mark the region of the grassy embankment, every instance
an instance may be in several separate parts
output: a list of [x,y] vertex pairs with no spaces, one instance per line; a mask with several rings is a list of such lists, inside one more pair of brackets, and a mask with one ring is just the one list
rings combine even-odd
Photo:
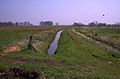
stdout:
[[[0,61],[0,69],[4,70],[9,69],[10,65],[14,67],[16,67],[20,65],[18,64],[13,64],[17,62],[17,59],[14,63],[14,61],[12,61],[14,57],[14,60],[18,58],[20,61],[20,59],[24,59],[24,61],[31,59],[32,62],[32,59],[36,59],[43,58],[46,56],[47,56],[47,50],[50,44],[54,38],[57,32],[60,28],[58,27],[0,27],[0,56],[1,54]],[[20,52],[8,53],[3,52],[5,49],[10,47],[14,45],[16,45],[20,46],[21,50]],[[33,37],[32,43],[38,50],[38,52],[37,53],[33,51],[27,50],[27,48],[29,37],[31,34]],[[12,60],[10,61],[9,61],[10,59]],[[26,63],[25,65],[27,65]]]
[[112,27],[114,28],[110,27],[112,28],[98,27],[99,28],[95,27],[83,28],[77,27],[76,30],[80,32],[85,34],[86,35],[95,39],[106,43],[107,44],[119,49],[120,51],[120,28],[118,27]]
[[[105,27],[86,27],[88,28],[80,27],[76,27],[76,30],[81,33],[82,33],[87,36],[94,39],[106,44],[113,47],[114,48],[118,50],[117,52],[111,53],[113,57],[120,57],[120,28],[118,27],[107,27],[109,28]],[[113,49],[109,48],[111,49],[106,49],[106,46],[101,46],[104,47],[107,51],[111,51]]]
[[110,53],[114,53],[114,51],[108,52],[94,43],[89,41],[86,39],[77,34],[76,35],[73,31],[72,33],[72,29],[69,29],[66,33],[66,30],[62,35],[59,43],[59,47],[57,51],[57,56],[58,58],[61,57],[62,61],[63,62],[69,65],[70,67],[71,65],[70,69],[69,67],[66,68],[69,75],[71,74],[73,76],[77,77],[78,79],[82,78],[85,79],[83,78],[94,79],[113,79],[120,78],[119,73],[120,71],[119,66],[120,68],[119,58],[113,58]]

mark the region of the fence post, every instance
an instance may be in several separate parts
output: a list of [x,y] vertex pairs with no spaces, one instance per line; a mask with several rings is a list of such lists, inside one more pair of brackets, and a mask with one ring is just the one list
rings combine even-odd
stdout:
[[31,49],[32,40],[32,36],[30,34],[28,45],[28,49]]

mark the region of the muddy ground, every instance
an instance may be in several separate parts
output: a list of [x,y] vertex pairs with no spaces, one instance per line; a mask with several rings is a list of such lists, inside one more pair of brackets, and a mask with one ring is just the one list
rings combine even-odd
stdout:
[[33,71],[28,71],[24,69],[15,68],[11,68],[13,69],[9,69],[8,71],[0,71],[0,79],[38,79],[39,75],[37,72]]

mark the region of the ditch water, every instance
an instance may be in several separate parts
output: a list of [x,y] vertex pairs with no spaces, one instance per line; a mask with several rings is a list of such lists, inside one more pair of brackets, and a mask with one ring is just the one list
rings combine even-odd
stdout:
[[53,55],[54,55],[56,50],[58,46],[58,42],[60,38],[60,36],[63,31],[64,30],[60,30],[57,34],[55,38],[52,43],[51,43],[49,48],[48,51],[48,55],[52,56]]

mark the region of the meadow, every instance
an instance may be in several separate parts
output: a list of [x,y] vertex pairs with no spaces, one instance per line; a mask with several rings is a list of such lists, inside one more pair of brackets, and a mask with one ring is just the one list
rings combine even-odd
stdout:
[[119,49],[120,51],[120,28],[118,27],[107,27],[109,28],[105,27],[97,27],[99,28],[95,27],[91,27],[87,28],[79,28],[76,30],[86,35],[87,36],[91,37],[97,40],[101,41],[110,45],[114,47]]
[[[113,30],[116,28],[111,29],[111,28],[100,29],[96,28],[85,28],[75,27],[75,30],[74,27],[46,27],[42,26],[44,27],[0,27],[0,76],[2,78],[6,78],[10,79],[15,78],[20,79],[29,78],[30,74],[34,73],[38,74],[36,78],[34,79],[119,79],[120,77],[120,59],[118,56],[117,58],[112,56],[113,54],[118,55],[119,55],[119,51],[106,51],[106,49],[100,46],[94,42],[92,42],[78,34],[77,32],[83,33],[86,35],[90,34],[94,34],[98,36],[112,36],[116,37],[111,39],[115,39],[113,40],[119,39],[119,29]],[[50,57],[47,53],[48,48],[53,40],[57,32],[62,29],[64,30],[61,35],[56,53],[55,55],[51,56]],[[21,51],[17,52],[8,52],[6,53],[2,51],[5,51],[3,50],[13,45],[17,45],[21,47]],[[30,50],[27,49],[28,40],[30,35],[34,36],[33,37],[33,42],[32,44],[36,47],[37,51],[37,52]],[[18,71],[24,70],[24,74],[27,73],[25,77],[23,78],[19,73],[16,77],[15,75],[11,76],[10,72],[15,72],[16,69],[20,74],[20,72]],[[114,43],[114,41],[109,39],[110,41]],[[1,74],[4,74],[3,77]],[[116,41],[119,43],[120,41]]]

